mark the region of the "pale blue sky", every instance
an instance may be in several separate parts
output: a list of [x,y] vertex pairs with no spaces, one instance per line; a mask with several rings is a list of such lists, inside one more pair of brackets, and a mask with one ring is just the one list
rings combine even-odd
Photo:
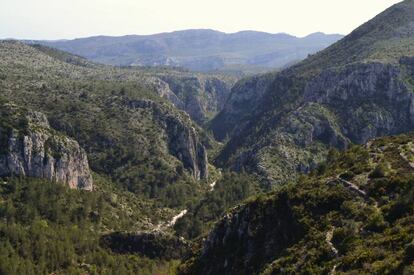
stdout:
[[0,38],[39,39],[57,39],[82,37],[96,35],[148,34],[194,28],[208,28],[228,32],[234,32],[242,30],[253,30],[264,31],[273,33],[284,32],[299,36],[303,36],[317,31],[346,34],[390,6],[401,1],[391,0],[0,0]]

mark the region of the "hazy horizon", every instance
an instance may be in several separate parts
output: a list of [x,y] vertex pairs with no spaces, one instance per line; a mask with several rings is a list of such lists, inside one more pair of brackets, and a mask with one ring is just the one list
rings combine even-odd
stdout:
[[301,0],[281,1],[261,0],[245,3],[233,0],[222,3],[218,0],[212,0],[208,2],[181,0],[174,1],[156,0],[149,2],[126,0],[91,0],[87,1],[77,0],[70,1],[40,0],[36,1],[24,0],[4,0],[3,8],[0,12],[0,39],[56,40],[98,36],[146,35],[193,29],[209,29],[227,33],[233,33],[249,30],[275,34],[284,33],[298,37],[303,37],[316,32],[322,32],[326,34],[347,34],[357,27],[392,5],[401,1],[395,0],[367,0],[363,2],[355,0],[345,1],[335,0],[329,1],[321,0],[307,1]]
[[234,34],[244,32],[253,32],[264,33],[268,34],[275,35],[283,34],[299,38],[304,38],[311,35],[319,33],[326,35],[335,35],[344,36],[344,34],[338,33],[326,33],[317,31],[301,36],[296,36],[296,35],[284,32],[271,33],[269,32],[254,30],[242,30],[234,32],[226,32],[218,30],[207,28],[201,28],[197,29],[182,29],[170,31],[161,32],[145,34],[134,33],[121,35],[106,35],[102,34],[87,36],[70,38],[52,39],[29,39],[21,38],[5,37],[0,39],[6,40],[10,39],[11,40],[15,39],[18,40],[38,40],[51,41],[68,40],[88,38],[95,37],[115,37],[138,36],[148,36],[171,33],[188,31],[197,30],[208,30],[228,34]]

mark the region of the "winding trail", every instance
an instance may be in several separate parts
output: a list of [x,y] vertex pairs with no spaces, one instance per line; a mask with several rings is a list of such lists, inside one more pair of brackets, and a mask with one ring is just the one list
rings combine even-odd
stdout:
[[[362,197],[367,204],[373,204],[373,205],[379,212],[378,206],[378,202],[375,200],[369,197],[366,192],[361,189],[355,184],[351,182],[341,178],[339,176],[335,176],[337,177],[328,178],[327,183],[329,184],[333,184],[338,183],[342,184],[345,188],[361,197]],[[336,227],[332,227],[326,234],[325,239],[326,242],[330,248],[331,251],[334,257],[337,258],[339,254],[339,252],[332,242],[333,235],[335,228]],[[336,274],[336,270],[339,265],[340,264],[335,264],[329,273],[329,275],[333,275]]]
[[[333,228],[327,232],[326,233],[325,240],[331,250],[334,257],[337,258],[339,253],[338,249],[336,248],[332,242],[333,234],[335,227],[331,227]],[[329,271],[329,275],[332,275],[336,273],[336,269],[338,266],[338,264],[335,264],[332,268],[330,272]]]
[[155,231],[162,231],[167,229],[175,225],[177,221],[185,215],[187,214],[188,210],[186,209],[184,210],[183,210],[178,214],[173,217],[172,218],[170,221],[163,223],[158,224],[154,230]]
[[[335,228],[336,227],[332,227],[326,234],[325,240],[328,245],[329,246],[332,253],[335,258],[338,257],[339,252],[337,248],[336,248],[332,242],[333,235]],[[338,265],[339,264],[335,264],[329,273],[331,275],[335,274],[336,273],[336,269]]]
[[363,198],[367,199],[367,195],[365,191],[361,190],[358,186],[353,183],[343,179],[338,176],[337,176],[336,180],[337,180],[342,183],[345,187],[352,191],[358,193],[361,197],[365,197]]
[[344,187],[353,192],[364,198],[366,200],[368,200],[368,197],[365,191],[361,190],[358,186],[353,183],[343,179],[338,176],[335,177],[330,178],[329,177],[327,181],[329,185],[330,184],[337,182],[341,183]]
[[331,227],[333,228],[326,233],[326,237],[325,239],[333,254],[336,256],[338,255],[338,250],[337,250],[332,242],[333,235],[335,228],[336,227]]
[[333,275],[336,274],[336,270],[338,266],[338,264],[335,264],[329,273],[329,275]]
[[[210,184],[209,183],[210,189],[209,191],[211,192],[214,191],[215,186],[217,182],[217,180],[215,180],[215,181]],[[222,174],[221,170],[218,171],[219,175],[219,179],[222,178]]]
[[369,204],[373,205],[373,207],[379,211],[378,204],[378,202],[373,198],[368,196],[366,192],[359,188],[358,186],[351,182],[343,179],[338,176],[331,178],[328,179],[328,183],[332,183],[337,182],[341,183],[343,186],[352,192],[355,193],[363,198],[366,203]]
[[214,188],[217,182],[218,181],[216,181],[212,182],[209,186],[210,186],[210,192],[214,191]]
[[172,218],[170,222],[167,223],[167,228],[174,226],[177,221],[185,215],[188,211],[186,209],[184,210],[183,210],[178,214]]

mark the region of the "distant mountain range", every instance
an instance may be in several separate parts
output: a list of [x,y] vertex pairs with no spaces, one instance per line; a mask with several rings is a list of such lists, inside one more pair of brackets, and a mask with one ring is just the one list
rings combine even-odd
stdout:
[[149,35],[131,35],[118,37],[100,36],[69,40],[47,41],[25,41],[31,43],[38,43],[85,57],[96,62],[112,65],[133,66],[175,66],[200,71],[226,70],[235,71],[262,71],[271,68],[281,68],[301,60],[306,57],[325,48],[344,36],[336,34],[329,35],[321,33],[316,33],[300,38],[283,33],[275,34],[253,31],[243,31],[229,34],[217,31],[205,29],[196,29]]

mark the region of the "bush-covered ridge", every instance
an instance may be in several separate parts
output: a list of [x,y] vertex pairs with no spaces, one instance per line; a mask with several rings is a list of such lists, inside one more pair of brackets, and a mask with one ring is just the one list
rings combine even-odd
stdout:
[[182,266],[182,273],[201,274],[265,274],[296,273],[327,274],[334,270],[338,274],[411,274],[414,270],[414,257],[412,249],[414,238],[414,180],[413,135],[402,135],[374,140],[363,146],[354,146],[343,153],[331,150],[327,162],[307,176],[300,177],[298,181],[285,186],[272,194],[263,195],[233,210],[218,223],[210,234],[197,256]]

